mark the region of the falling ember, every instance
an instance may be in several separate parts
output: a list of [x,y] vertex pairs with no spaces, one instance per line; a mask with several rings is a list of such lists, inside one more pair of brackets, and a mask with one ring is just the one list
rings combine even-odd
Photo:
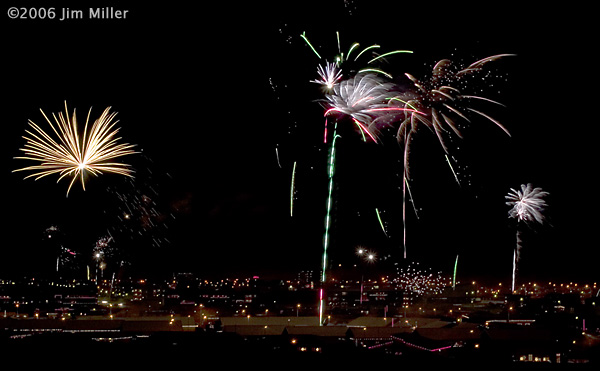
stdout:
[[460,186],[460,181],[459,183],[458,177],[447,155],[445,153],[445,157],[448,164],[451,170],[458,185]]
[[68,195],[74,182],[79,178],[85,191],[85,175],[89,173],[97,176],[105,172],[114,173],[131,177],[132,171],[129,165],[112,161],[116,158],[135,153],[133,149],[134,145],[117,143],[120,138],[115,137],[119,130],[114,128],[118,121],[114,121],[116,113],[110,113],[110,107],[106,108],[100,117],[96,120],[88,132],[88,125],[92,108],[88,112],[82,136],[78,130],[75,110],[70,118],[66,102],[65,103],[65,113],[53,114],[56,125],[54,125],[45,113],[40,109],[44,117],[58,138],[57,140],[43,130],[30,119],[29,124],[35,131],[25,130],[28,135],[23,137],[28,141],[21,150],[25,156],[15,158],[39,162],[39,164],[18,169],[13,171],[36,171],[34,173],[25,177],[25,179],[32,177],[36,180],[49,175],[59,174],[58,181],[66,177],[70,177],[71,181],[67,190]]

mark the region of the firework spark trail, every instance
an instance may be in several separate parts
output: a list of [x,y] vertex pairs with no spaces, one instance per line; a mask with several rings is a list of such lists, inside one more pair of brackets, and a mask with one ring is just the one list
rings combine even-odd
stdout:
[[[515,249],[513,252],[513,256],[512,273],[512,279],[511,292],[515,292],[516,277],[517,265],[517,250],[519,249]],[[517,245],[519,245],[519,242],[517,242]]]
[[378,208],[375,208],[376,214],[380,225],[383,231],[386,236],[387,237],[388,237],[387,233],[383,224]]
[[406,188],[408,184],[407,180],[405,175],[403,176],[402,191],[402,208],[403,230],[403,256],[405,260],[407,257],[407,237],[406,214]]
[[458,185],[460,186],[460,183],[456,173],[449,159],[447,154],[445,154],[445,157],[448,164]]
[[278,148],[276,146],[275,150],[276,154],[277,165],[278,163],[279,168],[281,168],[282,167],[280,161]]
[[295,180],[296,166],[296,162],[294,162],[292,173],[291,181],[290,200],[290,216],[293,216],[294,196],[295,192]]
[[458,259],[459,255],[457,255],[456,258],[454,266],[453,276],[452,285],[453,290],[455,289],[456,283],[457,268],[458,264]]
[[[333,139],[331,144],[328,168],[328,175],[329,181],[326,214],[324,239],[323,244],[322,267],[322,271],[321,282],[322,286],[326,285],[326,280],[327,276],[326,271],[327,271],[328,251],[330,240],[329,232],[331,224],[331,214],[334,179],[333,178],[335,170],[335,147],[336,139],[341,137],[336,134],[337,124],[334,127]],[[323,319],[325,307],[325,299],[323,295],[323,287],[321,289],[321,294],[319,306],[320,320],[320,325],[323,325]]]
[[317,56],[320,60],[321,58],[321,57],[317,51],[310,42],[306,36],[305,32],[304,32],[299,36],[302,37],[304,39],[307,44],[311,49]]
[[[521,221],[527,224],[536,223],[542,224],[545,218],[543,212],[547,205],[544,197],[550,194],[538,187],[534,188],[532,183],[522,184],[520,190],[516,190],[512,188],[508,195],[505,196],[506,201],[506,205],[511,207],[508,213],[509,218],[515,218],[519,224]],[[517,224],[516,237],[516,246],[513,258],[513,276],[512,289],[514,293],[516,279],[517,265],[520,259],[520,255],[522,247],[521,230]]]
[[70,117],[65,101],[65,114],[61,113],[53,116],[56,123],[56,128],[44,112],[40,110],[57,137],[58,141],[45,132],[36,124],[29,119],[29,123],[35,132],[25,130],[29,137],[23,136],[27,141],[25,145],[21,150],[26,156],[14,158],[39,162],[41,164],[18,169],[12,172],[34,170],[33,174],[26,176],[25,179],[33,177],[37,180],[43,177],[55,174],[59,175],[58,181],[65,177],[71,177],[72,179],[67,190],[67,197],[76,179],[80,178],[85,191],[85,174],[89,173],[97,176],[105,172],[114,173],[132,177],[132,171],[127,164],[112,162],[115,158],[136,153],[132,150],[134,146],[129,144],[118,144],[117,141],[121,138],[114,138],[119,129],[113,129],[118,121],[113,121],[116,113],[110,113],[110,107],[106,108],[102,114],[94,123],[88,134],[88,125],[91,112],[91,107],[88,113],[82,137],[78,132],[75,109]]

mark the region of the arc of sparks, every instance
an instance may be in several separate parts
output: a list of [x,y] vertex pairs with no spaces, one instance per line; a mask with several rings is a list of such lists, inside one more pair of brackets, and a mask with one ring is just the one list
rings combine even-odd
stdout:
[[413,52],[409,50],[394,50],[396,51],[391,51],[380,55],[368,61],[368,64],[391,55],[402,53],[405,53],[412,54]]

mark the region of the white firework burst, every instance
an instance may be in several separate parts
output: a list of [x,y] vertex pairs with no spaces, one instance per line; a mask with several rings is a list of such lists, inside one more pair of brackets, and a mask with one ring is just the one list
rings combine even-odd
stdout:
[[521,190],[516,190],[511,188],[511,192],[505,197],[507,200],[506,204],[512,208],[509,211],[509,217],[515,218],[519,221],[530,222],[535,221],[541,224],[544,220],[543,211],[547,205],[544,199],[549,193],[538,187],[533,187],[531,183],[521,185]]
[[365,131],[375,140],[376,127],[380,122],[391,121],[399,115],[403,115],[408,111],[412,112],[413,110],[409,108],[390,105],[390,101],[397,93],[393,90],[395,85],[385,81],[373,74],[359,74],[351,78],[340,82],[333,87],[333,92],[326,96],[330,107],[325,113],[326,116],[332,113],[340,113],[351,117],[360,128]]
[[342,79],[342,72],[335,63],[326,63],[325,66],[319,65],[317,71],[320,78],[321,79],[315,80],[310,81],[316,83],[323,85],[324,88],[329,91]]

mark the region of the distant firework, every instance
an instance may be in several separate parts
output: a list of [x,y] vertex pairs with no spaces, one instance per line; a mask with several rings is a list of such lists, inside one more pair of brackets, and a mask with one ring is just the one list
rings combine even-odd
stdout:
[[129,165],[113,161],[114,159],[127,155],[134,154],[133,145],[117,143],[120,138],[115,137],[120,129],[113,129],[118,121],[114,120],[116,113],[110,113],[110,107],[106,108],[100,117],[96,120],[88,132],[88,125],[91,112],[91,107],[88,113],[82,134],[79,130],[75,110],[70,117],[65,101],[65,113],[53,114],[55,126],[42,110],[40,110],[57,138],[45,132],[30,119],[29,124],[35,131],[25,130],[29,136],[23,136],[27,141],[25,145],[21,150],[25,156],[15,158],[39,162],[39,164],[18,169],[13,171],[35,171],[24,178],[35,177],[36,180],[49,175],[59,174],[58,182],[67,176],[72,179],[67,190],[68,195],[74,182],[79,178],[85,191],[85,177],[88,173],[97,176],[105,172],[119,174],[131,177],[132,171]]
[[135,266],[144,263],[145,259],[149,259],[157,254],[163,254],[166,247],[172,246],[171,237],[176,236],[176,230],[178,223],[178,216],[187,213],[187,199],[173,199],[170,190],[173,180],[170,174],[157,167],[150,158],[141,153],[136,164],[136,178],[127,177],[111,184],[106,190],[109,200],[104,207],[103,214],[105,216],[106,236],[111,237],[110,246],[114,255],[110,268],[114,268],[122,262]]
[[99,263],[104,262],[108,259],[113,257],[114,253],[110,244],[112,241],[112,237],[107,236],[103,236],[97,240],[95,244],[93,249],[92,256],[95,261]]
[[422,296],[440,294],[444,288],[450,286],[450,279],[442,275],[441,272],[433,272],[431,268],[421,268],[419,263],[412,262],[407,266],[403,268],[397,268],[397,272],[396,276],[391,282],[399,289],[409,292],[418,297]]
[[55,263],[55,271],[60,274],[68,274],[72,273],[77,269],[80,262],[80,257],[74,249],[69,248],[70,242],[63,231],[57,225],[52,225],[44,230],[43,235],[43,239],[46,245],[44,248],[48,249],[50,254],[55,255],[56,260]]
[[58,273],[61,268],[73,268],[76,262],[77,254],[73,251],[61,245],[59,253],[57,257],[56,270]]

